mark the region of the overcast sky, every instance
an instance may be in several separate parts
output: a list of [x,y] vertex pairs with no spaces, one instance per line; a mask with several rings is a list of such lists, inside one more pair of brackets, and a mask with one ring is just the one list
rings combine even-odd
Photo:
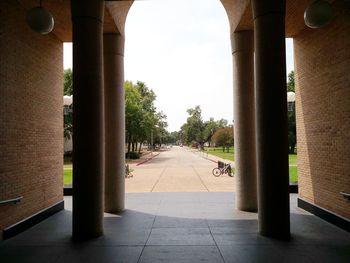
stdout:
[[[154,90],[157,96],[156,105],[158,109],[163,111],[167,115],[168,127],[169,131],[179,130],[188,116],[186,110],[201,105],[203,119],[207,120],[211,117],[218,119],[224,118],[232,122],[233,114],[232,61],[229,33],[229,25],[227,16],[224,9],[219,0],[153,0],[151,1],[135,1],[129,12],[126,23],[125,64],[125,80],[130,80],[134,82],[138,80],[145,82],[148,87]],[[291,40],[287,40],[287,72],[293,70],[293,49]],[[72,67],[71,56],[71,47],[65,43],[64,68]]]

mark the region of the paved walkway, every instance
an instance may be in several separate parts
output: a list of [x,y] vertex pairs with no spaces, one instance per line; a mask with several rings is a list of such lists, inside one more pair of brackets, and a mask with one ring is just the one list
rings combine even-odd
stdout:
[[161,152],[158,156],[147,162],[140,165],[130,164],[130,168],[133,169],[133,178],[128,178],[126,181],[126,192],[230,192],[234,191],[234,178],[227,175],[222,175],[219,177],[214,177],[212,173],[212,169],[218,166],[216,163],[210,160],[204,158],[204,156],[188,148],[175,146],[168,151]]

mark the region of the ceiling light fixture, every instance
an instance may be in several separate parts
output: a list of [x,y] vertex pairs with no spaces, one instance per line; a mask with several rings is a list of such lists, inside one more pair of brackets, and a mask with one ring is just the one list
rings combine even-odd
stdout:
[[42,7],[42,1],[40,0],[40,6],[30,9],[27,13],[26,21],[30,28],[34,31],[40,33],[44,35],[49,33],[53,30],[54,26],[54,20],[52,15],[49,11]]
[[304,13],[304,19],[305,23],[308,27],[316,29],[321,27],[325,25],[330,21],[332,14],[332,9],[331,5],[328,1],[322,0],[316,0],[310,4],[306,9]]

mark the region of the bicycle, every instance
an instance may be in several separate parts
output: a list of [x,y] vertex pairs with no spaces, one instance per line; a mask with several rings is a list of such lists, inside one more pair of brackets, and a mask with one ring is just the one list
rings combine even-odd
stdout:
[[228,174],[228,176],[233,177],[234,175],[230,164],[229,163],[225,163],[220,161],[218,161],[218,167],[217,167],[212,170],[212,174],[216,177],[218,177],[223,174]]
[[133,175],[128,164],[126,164],[125,167],[125,178],[133,178]]

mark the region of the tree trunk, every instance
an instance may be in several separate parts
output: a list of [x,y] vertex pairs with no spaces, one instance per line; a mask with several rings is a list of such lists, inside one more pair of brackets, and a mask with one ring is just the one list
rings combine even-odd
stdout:
[[127,153],[130,153],[131,145],[131,135],[129,135],[128,138],[128,142],[127,142],[128,144],[128,148]]
[[291,154],[295,154],[295,144],[291,144],[290,148],[290,152]]
[[141,153],[141,151],[142,143],[140,143],[139,149],[139,153]]

